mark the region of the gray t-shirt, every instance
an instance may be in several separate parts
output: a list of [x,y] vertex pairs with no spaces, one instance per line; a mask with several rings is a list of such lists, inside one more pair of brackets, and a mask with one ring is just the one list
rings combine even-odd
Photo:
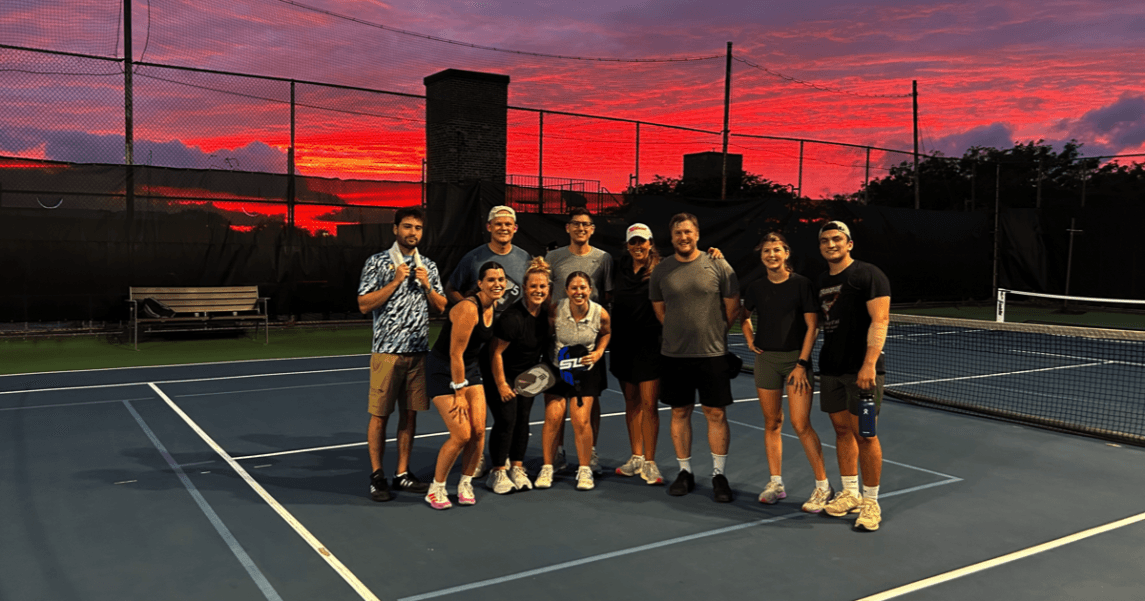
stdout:
[[573,255],[567,246],[550,251],[544,259],[551,265],[553,275],[552,294],[552,302],[556,303],[566,298],[565,281],[569,274],[575,271],[581,271],[589,274],[592,279],[592,290],[591,299],[599,304],[604,293],[612,290],[612,275],[613,265],[612,258],[609,254],[598,248],[594,248],[587,254],[583,256]]
[[495,307],[495,311],[498,315],[523,295],[524,276],[531,260],[530,253],[514,245],[506,255],[499,255],[492,251],[488,244],[483,244],[463,256],[448,281],[455,290],[463,295],[477,286],[477,275],[481,265],[488,261],[493,261],[503,266],[506,278],[506,286],[504,294]]
[[723,299],[738,296],[738,282],[735,272],[724,259],[715,260],[705,253],[687,263],[679,261],[675,255],[663,259],[653,271],[649,285],[649,297],[653,302],[664,301],[665,311],[661,353],[667,357],[688,358],[717,357],[726,354],[727,319]]

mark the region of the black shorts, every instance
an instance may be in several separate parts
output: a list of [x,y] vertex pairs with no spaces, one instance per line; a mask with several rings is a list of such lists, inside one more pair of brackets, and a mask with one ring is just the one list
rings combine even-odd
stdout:
[[610,345],[609,364],[611,373],[621,382],[635,383],[660,379],[662,356],[660,352],[660,344],[658,340],[654,340],[652,344],[625,346]]
[[[857,383],[857,374],[829,375],[820,374],[820,405],[823,412],[834,413],[846,410],[855,415],[859,415],[859,396],[862,392]],[[876,388],[872,391],[876,407],[876,417],[881,407],[885,378],[885,374],[876,374]]]
[[[426,372],[428,396],[432,399],[439,396],[453,395],[454,391],[450,386],[452,379],[450,361],[431,351],[426,361]],[[468,382],[468,386],[482,385],[483,381],[477,361],[464,364],[465,378]]]
[[672,407],[682,407],[694,405],[696,401],[696,395],[698,391],[700,404],[707,407],[725,407],[733,403],[731,391],[729,369],[724,355],[715,357],[687,358],[663,357],[661,364],[661,402]]
[[[601,393],[608,387],[607,375],[605,365],[599,364],[583,374],[580,389],[580,397],[600,397]],[[557,369],[553,367],[554,374],[558,374],[558,381],[544,394],[562,397],[569,399],[577,397],[577,393],[574,387],[561,380]]]

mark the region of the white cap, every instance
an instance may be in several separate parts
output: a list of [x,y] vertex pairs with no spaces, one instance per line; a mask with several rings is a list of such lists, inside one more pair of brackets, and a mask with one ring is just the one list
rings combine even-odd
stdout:
[[834,230],[842,231],[846,236],[848,240],[852,239],[850,231],[847,225],[840,221],[829,221],[820,228],[819,235],[821,237],[825,231]]
[[508,216],[515,221],[516,214],[514,209],[508,206],[500,205],[492,208],[489,212],[487,222],[492,222],[497,216]]
[[637,223],[628,227],[626,231],[626,243],[632,240],[632,238],[639,237],[650,241],[653,237],[652,233],[649,227],[641,223]]

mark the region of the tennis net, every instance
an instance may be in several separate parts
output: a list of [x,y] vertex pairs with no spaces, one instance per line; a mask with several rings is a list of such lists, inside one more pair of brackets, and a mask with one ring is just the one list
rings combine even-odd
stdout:
[[[1136,445],[1145,446],[1145,331],[986,321],[893,314],[886,345],[886,394],[905,401],[955,411],[989,416]],[[752,355],[740,339],[731,341],[733,350],[745,358],[745,368],[751,368]],[[818,342],[812,357],[818,359]]]

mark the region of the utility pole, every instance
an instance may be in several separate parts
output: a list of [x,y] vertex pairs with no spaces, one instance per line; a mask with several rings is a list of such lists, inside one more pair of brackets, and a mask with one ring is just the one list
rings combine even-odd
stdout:
[[726,59],[725,86],[724,113],[722,140],[722,162],[721,200],[726,199],[727,185],[728,176],[727,171],[727,159],[729,132],[730,94],[732,59],[732,42],[727,42]]
[[919,163],[919,144],[918,121],[918,99],[917,80],[912,80],[913,116],[913,124],[914,152],[913,156],[914,168],[914,179],[915,209],[920,209],[920,186]]

